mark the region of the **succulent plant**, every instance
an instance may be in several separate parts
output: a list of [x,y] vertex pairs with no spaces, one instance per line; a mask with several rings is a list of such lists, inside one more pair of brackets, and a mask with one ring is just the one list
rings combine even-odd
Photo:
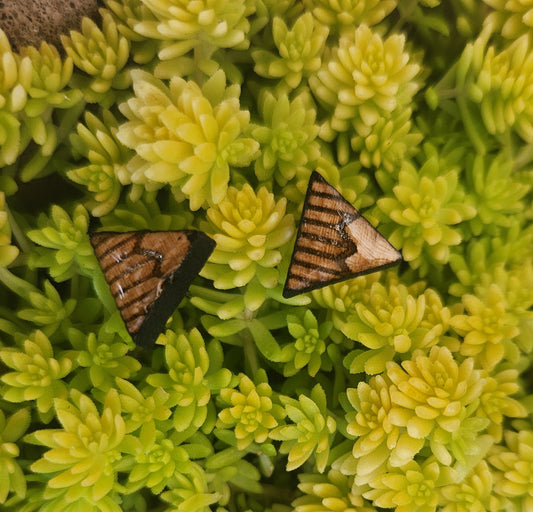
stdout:
[[410,55],[405,52],[405,38],[397,34],[384,39],[365,24],[361,24],[354,30],[346,31],[339,37],[339,46],[333,48],[330,58],[324,61],[322,68],[308,80],[315,96],[332,114],[324,129],[324,134],[330,138],[336,132],[350,131],[358,123],[372,127],[382,116],[389,117],[395,110],[408,107],[413,96],[421,86],[416,79],[420,71],[420,64],[410,61]]
[[369,26],[375,25],[382,21],[396,6],[396,0],[387,0],[383,1],[373,0],[358,1],[349,0],[342,3],[330,0],[304,0],[305,7],[310,10],[315,17],[333,30],[340,32],[346,28],[351,28],[355,25],[365,24]]
[[73,61],[77,67],[86,73],[88,80],[79,80],[79,87],[85,89],[85,98],[92,102],[101,102],[107,97],[108,102],[112,97],[108,93],[112,88],[123,89],[129,85],[129,75],[123,71],[129,56],[129,40],[120,34],[117,26],[110,12],[105,9],[102,13],[102,29],[94,21],[87,17],[83,18],[81,32],[71,31],[70,36],[61,36],[62,44],[67,54]]
[[299,168],[306,167],[316,161],[320,153],[319,143],[315,140],[318,133],[318,128],[315,123],[316,112],[311,103],[308,94],[302,93],[291,101],[287,95],[274,96],[269,90],[265,92],[260,99],[260,109],[264,125],[253,126],[251,133],[262,146],[261,157],[255,161],[254,166],[257,177],[261,182],[273,177],[279,185],[284,186],[296,176]]
[[392,192],[393,197],[383,197],[378,200],[378,206],[397,226],[390,235],[389,240],[395,247],[401,248],[404,259],[417,267],[421,265],[421,255],[424,254],[428,259],[442,264],[448,262],[451,246],[459,245],[462,239],[461,232],[454,226],[475,216],[476,208],[464,200],[464,192],[459,181],[458,170],[454,168],[444,170],[439,167],[446,167],[446,163],[438,161],[433,153],[418,173],[411,164],[405,164],[400,171],[398,177],[398,185],[394,186]]
[[[350,0],[102,0],[99,16],[73,20],[67,31],[29,47],[0,29],[0,507],[7,512],[143,512],[150,509],[172,512],[296,511],[499,512],[531,509],[531,362],[533,350],[532,63],[532,10],[529,0],[440,1]],[[218,244],[151,349],[133,346],[90,244],[90,233],[143,231],[200,230]],[[317,171],[403,254],[403,262],[393,269],[355,277],[286,299],[282,292],[292,253],[311,172]],[[0,19],[25,19],[23,7],[0,5]],[[31,0],[48,14],[55,1]]]
[[486,22],[488,24],[493,25],[494,29],[499,31],[503,37],[513,40],[524,33],[531,33],[533,29],[533,13],[531,6],[527,0],[485,0],[483,1],[495,11],[487,15]]
[[0,359],[11,371],[6,372],[0,379],[3,384],[3,398],[9,402],[20,403],[35,401],[37,410],[45,418],[50,418],[55,399],[59,397],[66,398],[69,390],[62,379],[70,373],[75,365],[73,360],[66,354],[55,358],[52,346],[46,335],[40,331],[35,331],[32,335],[23,341],[20,348],[10,347],[0,349]]
[[272,401],[272,390],[267,382],[262,381],[255,385],[253,381],[242,373],[239,377],[239,390],[225,388],[220,391],[220,398],[226,406],[219,412],[217,426],[224,429],[233,429],[236,440],[237,448],[241,450],[246,449],[251,443],[262,444],[268,440],[270,432],[277,426],[279,421],[284,415],[281,406]]
[[83,206],[79,205],[74,208],[72,219],[60,206],[51,207],[51,223],[46,215],[41,215],[38,219],[38,229],[28,231],[27,236],[41,247],[34,253],[32,264],[36,267],[44,266],[50,268],[50,275],[58,281],[63,281],[72,277],[77,271],[90,274],[97,266],[87,232],[89,219],[88,213]]
[[118,140],[137,153],[127,165],[132,181],[156,189],[169,183],[180,196],[189,198],[192,211],[208,205],[216,205],[225,197],[230,176],[230,166],[246,166],[257,156],[258,142],[241,135],[249,123],[249,112],[239,110],[238,100],[239,88],[236,84],[225,89],[225,74],[221,71],[217,72],[200,89],[195,82],[176,77],[172,80],[169,88],[146,72],[138,70],[132,73],[135,97],[120,106],[129,121],[120,126],[117,133]]
[[312,456],[314,456],[318,472],[323,472],[327,464],[329,453],[330,437],[335,433],[336,425],[335,419],[327,414],[326,405],[326,396],[320,385],[315,385],[311,391],[310,396],[302,395],[296,400],[285,397],[280,398],[285,407],[286,415],[294,424],[282,425],[272,430],[269,435],[273,439],[281,441],[280,452],[288,454],[287,470],[298,468]]
[[94,403],[88,396],[74,390],[70,394],[71,403],[64,399],[56,398],[55,409],[62,428],[40,430],[33,432],[26,437],[29,442],[50,448],[41,458],[32,464],[32,470],[37,473],[50,475],[44,495],[47,500],[63,511],[61,503],[70,504],[74,503],[80,507],[103,506],[112,507],[114,490],[117,486],[117,465],[127,447],[128,438],[124,430],[124,422],[120,414],[120,402],[116,390],[109,390],[101,414]]
[[224,289],[247,286],[255,277],[267,290],[278,285],[279,273],[276,267],[281,260],[280,248],[292,237],[295,229],[292,214],[285,214],[287,201],[283,198],[276,202],[273,195],[263,186],[256,194],[250,185],[246,184],[242,188],[230,187],[220,204],[207,210],[208,223],[204,224],[205,231],[213,237],[217,245],[208,262],[201,271],[201,275],[214,281],[215,288]]
[[0,496],[0,503],[4,504],[9,494],[13,493],[20,499],[25,498],[27,487],[25,476],[17,460],[20,454],[20,450],[17,442],[24,434],[31,420],[30,416],[29,409],[20,409],[14,413],[10,417],[6,418],[3,412],[0,412],[0,470],[3,480]]
[[305,77],[310,76],[321,67],[321,57],[329,31],[327,27],[317,22],[309,12],[297,18],[291,31],[281,17],[275,17],[272,22],[272,34],[279,56],[264,50],[252,50],[252,57],[255,62],[255,68],[256,73],[267,78],[281,78],[289,89],[296,89]]

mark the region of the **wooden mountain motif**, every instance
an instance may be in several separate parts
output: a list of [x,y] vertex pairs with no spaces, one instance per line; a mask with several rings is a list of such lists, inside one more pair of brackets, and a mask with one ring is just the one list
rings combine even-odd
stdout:
[[332,186],[316,171],[311,174],[296,240],[283,292],[286,298],[360,275],[380,270],[398,263],[402,260],[401,254]]
[[152,346],[171,315],[183,298],[188,288],[203,266],[215,247],[215,242],[202,232],[192,230],[155,232],[141,231],[121,233],[113,232],[98,232],[90,237],[95,253],[127,329],[136,344],[146,347]]

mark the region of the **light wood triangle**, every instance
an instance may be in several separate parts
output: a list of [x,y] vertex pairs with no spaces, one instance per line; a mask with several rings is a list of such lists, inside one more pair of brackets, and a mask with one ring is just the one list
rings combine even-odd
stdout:
[[283,292],[286,298],[360,275],[380,270],[399,263],[402,259],[401,254],[332,186],[315,170],[310,178],[299,227]]
[[90,239],[97,258],[126,327],[136,344],[151,347],[164,327],[168,319],[183,298],[188,288],[205,263],[215,246],[215,242],[201,231],[185,230],[183,231],[163,231],[159,232],[139,231],[122,233],[112,232],[101,232],[91,235]]

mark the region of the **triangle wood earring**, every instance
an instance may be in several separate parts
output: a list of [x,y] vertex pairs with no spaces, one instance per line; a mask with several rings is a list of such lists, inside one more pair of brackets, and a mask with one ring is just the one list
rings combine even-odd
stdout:
[[101,232],[91,235],[90,240],[101,268],[128,331],[137,345],[150,348],[164,328],[166,322],[183,298],[188,288],[209,257],[216,244],[213,240],[200,231],[185,230],[156,232],[138,231],[122,233],[110,232]]
[[376,271],[398,264],[402,259],[401,254],[332,186],[315,170],[310,178],[296,240],[282,296],[288,298],[315,289],[360,275]]

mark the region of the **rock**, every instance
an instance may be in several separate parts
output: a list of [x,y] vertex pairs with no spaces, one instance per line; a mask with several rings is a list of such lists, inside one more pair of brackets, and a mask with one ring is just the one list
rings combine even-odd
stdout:
[[79,30],[82,18],[86,16],[99,20],[98,7],[98,0],[0,0],[0,27],[6,34],[14,51],[19,51],[22,47],[30,45],[37,47],[44,41],[54,45],[61,51],[60,34],[69,34],[69,30]]

